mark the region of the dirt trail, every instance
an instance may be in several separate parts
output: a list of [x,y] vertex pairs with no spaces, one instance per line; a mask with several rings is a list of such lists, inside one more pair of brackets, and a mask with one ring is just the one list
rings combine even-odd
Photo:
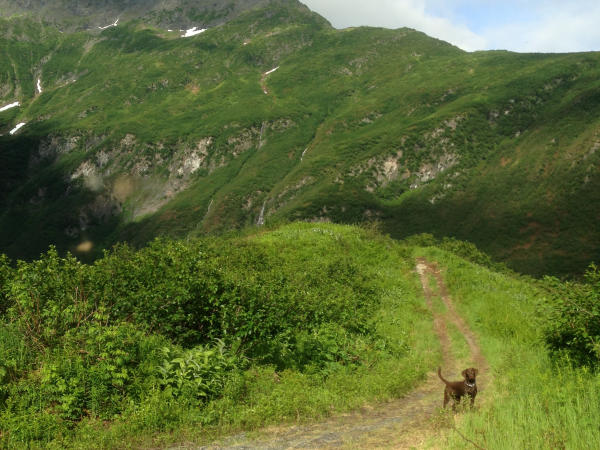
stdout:
[[434,277],[439,290],[440,296],[447,310],[445,314],[441,316],[434,313],[434,329],[440,340],[444,357],[444,368],[448,368],[452,367],[452,361],[447,361],[450,350],[450,342],[445,323],[449,321],[454,324],[466,341],[470,351],[470,358],[466,361],[461,361],[461,363],[469,363],[478,368],[482,376],[478,377],[478,384],[479,388],[484,388],[487,383],[487,376],[489,373],[489,367],[487,362],[481,351],[477,338],[463,318],[459,315],[449,294],[440,270],[436,264],[429,263],[423,259],[418,259],[416,269],[420,276],[425,295],[429,309],[433,311],[433,306],[432,302],[433,294],[429,286],[428,274]]
[[[210,449],[253,449],[332,448],[420,448],[435,434],[432,419],[442,404],[443,388],[435,371],[431,371],[424,383],[402,398],[373,408],[363,408],[357,411],[331,418],[323,422],[307,425],[267,428],[260,433],[263,438],[250,439],[244,434],[231,437],[203,448]],[[443,353],[443,371],[447,378],[454,379],[467,362],[475,364],[480,370],[478,381],[480,391],[485,387],[488,370],[488,366],[482,354],[474,334],[456,310],[446,288],[440,271],[437,266],[422,259],[417,259],[416,269],[421,281],[427,305],[433,316],[435,332],[440,341]],[[471,357],[466,361],[457,361],[452,357],[451,340],[446,327],[447,322],[453,323],[464,337],[469,347]],[[434,281],[446,309],[443,313],[437,312],[434,303],[435,295],[430,284],[430,275]]]
[[448,310],[450,318],[460,331],[466,340],[469,347],[472,359],[475,365],[484,375],[478,383],[481,387],[485,387],[489,380],[486,374],[489,374],[489,366],[481,351],[477,338],[463,318],[458,314],[448,293],[447,288],[444,283],[440,270],[435,267],[433,267],[435,277],[439,286],[440,286],[441,297]]

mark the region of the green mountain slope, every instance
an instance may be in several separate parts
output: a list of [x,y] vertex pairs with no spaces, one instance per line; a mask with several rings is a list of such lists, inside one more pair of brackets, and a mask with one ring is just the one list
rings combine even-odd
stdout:
[[17,15],[27,15],[51,23],[68,30],[83,29],[97,30],[113,23],[118,19],[122,21],[141,19],[155,25],[174,27],[187,27],[197,25],[213,25],[223,23],[235,17],[244,11],[261,4],[267,4],[266,0],[241,0],[222,2],[217,2],[209,0],[59,0],[0,0],[0,17],[9,17]]
[[[8,56],[0,61],[0,102],[21,101],[21,107],[0,112],[1,227],[0,248],[11,255],[32,257],[54,242],[63,249],[96,251],[120,239],[142,243],[156,235],[201,234],[270,221],[293,219],[346,222],[381,220],[385,231],[398,238],[421,231],[467,239],[521,271],[534,274],[579,272],[599,254],[598,163],[600,102],[599,53],[550,55],[485,52],[467,53],[416,31],[363,28],[338,30],[297,2],[280,1],[246,11],[224,24],[188,39],[144,19],[122,23],[98,33],[60,33],[56,28],[18,17],[0,22],[0,44]],[[6,134],[20,122],[28,123],[13,136]]]

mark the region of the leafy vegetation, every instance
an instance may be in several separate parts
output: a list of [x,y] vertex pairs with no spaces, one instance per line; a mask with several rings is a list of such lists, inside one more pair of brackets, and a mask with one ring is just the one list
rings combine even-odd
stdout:
[[[26,14],[0,20],[0,106],[18,101],[22,104],[0,114],[0,248],[16,261],[0,256],[0,438],[2,447],[82,447],[158,446],[188,440],[203,442],[216,435],[285,422],[310,420],[403,394],[437,364],[440,354],[413,269],[415,255],[438,261],[459,311],[477,332],[494,379],[479,408],[452,426],[487,448],[600,448],[597,363],[600,357],[600,271],[590,262],[598,258],[600,63],[599,54],[532,55],[503,52],[466,52],[412,30],[334,29],[323,19],[293,0],[269,2],[232,2],[214,10],[179,1],[181,9],[136,14],[105,30],[78,31],[114,13],[116,1],[86,21],[38,1],[35,6],[56,26]],[[218,25],[191,39],[164,28],[182,19]],[[396,239],[413,235],[401,243],[367,229],[321,222],[373,222]],[[464,356],[469,348],[457,329],[448,327],[456,358]],[[569,275],[584,273],[582,280],[566,282],[550,277],[535,281],[515,273]],[[442,441],[449,447],[463,447],[462,438],[447,428]],[[264,221],[268,229],[220,235]],[[307,219],[314,222],[275,226],[291,219]],[[28,124],[13,136],[8,133],[20,121]]]
[[[597,269],[591,265],[585,280],[565,283],[553,278],[534,280],[517,274],[493,262],[472,244],[423,234],[399,243],[371,229],[325,224],[295,223],[266,231],[180,241],[158,239],[138,251],[121,244],[88,266],[69,255],[61,257],[53,247],[38,260],[11,265],[5,256],[0,262],[2,321],[0,328],[0,423],[2,446],[119,447],[125,441],[148,447],[182,441],[205,442],[216,436],[276,423],[309,420],[404,394],[434,366],[441,357],[414,268],[415,257],[422,256],[438,263],[457,308],[475,330],[491,369],[485,373],[488,384],[478,399],[479,407],[452,426],[487,448],[506,448],[506,429],[520,430],[509,438],[514,448],[583,447],[600,439],[595,426],[600,412],[594,400],[598,394],[597,353]],[[450,447],[463,447],[463,439],[442,421],[438,438]],[[467,343],[455,327],[448,327],[456,359],[469,354]],[[435,301],[434,309],[444,309],[443,303]]]
[[596,265],[592,264],[587,271],[582,282],[573,282],[561,283],[553,278],[545,278],[546,283],[551,287],[551,300],[548,304],[550,318],[546,334],[546,338],[552,350],[567,357],[577,364],[597,366],[600,358],[600,274]]
[[84,445],[119,446],[125,436],[135,439],[169,430],[178,430],[172,440],[195,428],[195,439],[206,439],[212,432],[288,420],[300,420],[399,395],[425,374],[433,355],[424,348],[436,347],[418,293],[418,286],[409,274],[412,263],[410,252],[391,240],[361,229],[329,225],[292,224],[261,235],[201,239],[185,241],[157,240],[137,252],[126,245],[118,246],[91,265],[82,264],[70,255],[61,258],[53,247],[39,259],[29,262],[20,261],[13,269],[4,258],[1,264],[3,313],[0,329],[0,388],[2,444],[6,447]]

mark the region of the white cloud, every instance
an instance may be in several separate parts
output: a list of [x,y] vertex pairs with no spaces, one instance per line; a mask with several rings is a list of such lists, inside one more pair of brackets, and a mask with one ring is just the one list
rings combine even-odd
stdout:
[[471,51],[484,48],[486,43],[484,39],[471,31],[464,25],[453,23],[446,18],[434,16],[426,11],[424,2],[416,0],[372,0],[368,1],[360,0],[302,0],[305,4],[315,11],[327,18],[337,28],[366,25],[397,29],[395,28],[408,27],[421,31],[433,37],[447,41],[465,50]]
[[451,43],[467,51],[489,49],[504,49],[521,52],[557,52],[600,51],[600,3],[596,0],[575,0],[566,2],[562,0],[507,0],[501,3],[487,0],[365,0],[301,0],[308,6],[328,19],[337,28],[366,25],[390,28],[410,27]]
[[600,51],[600,4],[596,4],[584,10],[575,10],[569,5],[558,6],[554,9],[540,8],[539,19],[532,23],[507,24],[489,28],[482,33],[485,37],[489,48],[500,48],[523,52],[567,52]]

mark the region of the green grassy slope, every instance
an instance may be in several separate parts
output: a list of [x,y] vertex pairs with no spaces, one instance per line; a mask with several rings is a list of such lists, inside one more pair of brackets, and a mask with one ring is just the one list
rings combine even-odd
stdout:
[[[446,448],[465,448],[471,446],[464,437],[487,449],[535,449],[558,448],[583,449],[599,447],[600,433],[596,424],[600,415],[597,399],[600,388],[600,377],[597,371],[597,360],[589,366],[578,366],[572,356],[552,357],[547,348],[547,331],[556,325],[556,318],[546,313],[556,308],[557,298],[565,294],[555,292],[545,284],[535,283],[530,279],[497,273],[481,266],[469,263],[455,255],[432,248],[416,250],[416,254],[438,262],[443,269],[444,278],[460,314],[466,318],[477,334],[484,354],[490,365],[490,373],[485,374],[491,385],[478,396],[479,408],[456,419],[450,417],[448,425],[455,426],[463,436],[448,428],[437,437],[436,444]],[[598,326],[597,316],[591,318],[586,311],[584,317],[591,330]],[[573,300],[573,308],[579,311],[584,299]],[[587,340],[575,331],[574,340]]]
[[[158,240],[137,251],[123,245],[87,266],[72,257],[60,258],[53,249],[39,259],[12,267],[6,258],[0,257],[0,444],[4,447],[80,448],[165,447],[183,442],[206,443],[213,439],[270,425],[307,422],[402,396],[440,364],[442,354],[415,267],[417,257],[436,262],[458,312],[473,330],[490,367],[479,375],[485,380],[473,410],[455,414],[436,413],[425,432],[433,446],[465,448],[466,443],[453,427],[484,448],[595,448],[600,441],[598,428],[600,380],[596,368],[600,355],[598,347],[600,276],[596,267],[587,290],[553,280],[537,281],[504,269],[502,273],[489,270],[490,260],[471,245],[456,241],[442,245],[456,252],[395,241],[372,230],[329,224],[296,223],[252,233],[182,241]],[[454,357],[464,358],[470,351],[459,330],[449,325]],[[560,327],[567,341],[548,340]],[[572,293],[568,305],[559,300],[567,290]],[[586,362],[586,366],[577,364],[578,351]],[[475,264],[460,257],[457,253],[484,264]],[[557,322],[557,313],[569,320]],[[445,309],[437,300],[433,308]]]
[[52,250],[39,259],[12,269],[0,258],[0,443],[1,447],[90,448],[154,447],[184,440],[202,442],[214,435],[284,422],[309,420],[400,396],[421,379],[440,354],[431,326],[431,316],[424,304],[418,280],[412,275],[413,261],[410,250],[391,239],[353,226],[297,223],[255,235],[184,241],[157,241],[137,252],[121,246],[87,267],[71,257],[61,258]]
[[[150,27],[142,21],[125,23],[97,34],[65,34],[22,18],[2,21],[1,44],[12,58],[0,62],[0,102],[22,101],[23,106],[0,114],[0,132],[5,134],[19,121],[29,122],[15,137],[0,136],[3,182],[0,248],[14,256],[33,257],[52,243],[74,251],[80,243],[92,242],[96,250],[123,238],[140,244],[159,234],[179,236],[225,230],[257,223],[262,213],[266,220],[299,219],[353,222],[378,219],[395,238],[422,231],[469,240],[521,271],[534,274],[579,272],[598,255],[600,245],[596,222],[598,215],[598,77],[600,57],[596,53],[549,55],[484,52],[468,53],[414,31],[362,28],[334,31],[326,21],[295,2],[275,2],[265,9],[255,9],[193,38],[179,39],[179,33]],[[35,84],[40,77],[45,91],[36,96]]]

